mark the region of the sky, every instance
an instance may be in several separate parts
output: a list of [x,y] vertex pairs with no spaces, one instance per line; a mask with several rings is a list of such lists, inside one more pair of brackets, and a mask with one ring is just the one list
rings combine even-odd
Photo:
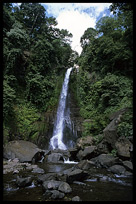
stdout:
[[46,15],[49,17],[51,16],[55,17],[58,23],[57,28],[62,29],[67,29],[71,34],[72,32],[73,38],[70,40],[72,41],[71,46],[73,50],[77,51],[80,56],[82,49],[80,43],[80,39],[84,33],[86,29],[91,27],[95,28],[96,23],[100,18],[104,16],[109,16],[113,14],[108,10],[111,3],[40,3],[45,7],[46,11]]
[[[41,5],[45,7],[46,11],[46,16],[49,17],[55,17],[58,23],[56,27],[60,29],[67,29],[73,36],[71,40],[71,46],[73,50],[77,51],[80,56],[82,49],[80,43],[80,39],[84,33],[86,29],[91,27],[95,29],[96,23],[101,17],[113,15],[111,11],[110,13],[109,6],[113,3],[41,3]],[[19,6],[22,3],[18,3]]]

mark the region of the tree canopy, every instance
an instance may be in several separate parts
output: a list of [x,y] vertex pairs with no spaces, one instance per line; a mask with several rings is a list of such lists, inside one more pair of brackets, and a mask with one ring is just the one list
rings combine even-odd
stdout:
[[[50,108],[56,105],[59,97],[57,88],[61,86],[58,84],[62,82],[59,77],[63,78],[66,68],[73,66],[74,62],[73,56],[75,52],[71,49],[70,40],[72,34],[63,29],[61,30],[55,27],[57,23],[56,19],[52,17],[47,18],[45,9],[40,3],[22,3],[19,7],[10,3],[3,3],[3,76],[4,82],[3,80],[4,93],[3,91],[4,103],[3,115],[4,117],[4,124],[6,128],[9,128],[9,132],[14,135],[20,130],[17,120],[19,120],[19,107],[21,107],[26,114],[26,107],[32,106],[37,109],[37,112],[46,111],[50,106]],[[15,124],[16,123],[15,127],[11,126],[11,117]],[[35,113],[35,109],[31,109],[34,115]]]
[[81,45],[83,49],[79,60],[79,64],[85,69],[91,71],[89,72],[96,71],[104,75],[109,72],[116,73],[118,72],[122,75],[133,77],[133,57],[132,53],[133,49],[133,8],[131,3],[113,3],[110,9],[114,14],[113,18],[106,16],[101,18],[96,24],[96,28],[89,28],[86,30],[81,38]]

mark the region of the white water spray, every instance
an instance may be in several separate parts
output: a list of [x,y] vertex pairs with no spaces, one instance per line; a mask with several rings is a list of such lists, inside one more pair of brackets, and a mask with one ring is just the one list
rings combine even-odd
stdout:
[[63,140],[63,136],[64,122],[64,113],[66,104],[66,100],[68,89],[68,87],[69,79],[72,68],[68,68],[66,72],[65,77],[63,84],[61,93],[58,107],[57,112],[57,117],[54,125],[53,134],[52,138],[50,140],[50,144],[52,149],[57,149],[55,148],[63,149],[67,149],[65,144],[64,144],[62,140]]

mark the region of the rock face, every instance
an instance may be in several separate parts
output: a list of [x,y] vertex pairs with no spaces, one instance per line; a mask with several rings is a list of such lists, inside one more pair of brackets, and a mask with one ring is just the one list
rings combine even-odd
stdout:
[[88,137],[83,137],[78,139],[76,145],[78,149],[81,148],[85,148],[83,147],[93,145],[94,140],[92,136],[86,136]]
[[61,163],[64,162],[63,154],[59,153],[50,153],[52,154],[48,155],[47,160],[46,158],[47,162],[55,163],[59,163],[57,162]]
[[45,192],[46,197],[50,197],[49,196],[53,199],[63,198],[65,195],[65,193],[71,193],[72,191],[72,190],[69,184],[65,182],[61,181],[53,180],[46,180],[48,181],[44,181],[42,185],[43,187],[43,189]]
[[107,168],[117,163],[118,162],[118,158],[115,158],[114,156],[106,154],[103,154],[99,155],[99,156],[92,159],[90,160],[94,162],[95,162],[95,163],[98,167],[102,167]]
[[67,182],[69,183],[73,183],[73,181],[82,181],[87,178],[88,174],[88,173],[80,169],[76,169],[72,171],[67,174]]
[[117,150],[118,155],[123,158],[130,158],[130,148],[132,145],[132,144],[127,138],[121,137],[120,137],[115,144],[115,146]]
[[[4,155],[3,153],[4,158],[9,159],[13,159],[18,158],[20,162],[31,162],[35,155],[39,152],[39,160],[41,159],[44,154],[44,151],[40,149],[34,144],[30,142],[21,140],[17,140],[19,141],[12,141],[5,145],[4,150]],[[36,155],[37,159],[38,161],[38,158]]]
[[82,201],[79,196],[76,196],[72,198],[72,201]]
[[110,144],[112,148],[115,148],[115,142],[116,142],[118,138],[117,131],[117,127],[118,125],[121,121],[122,116],[127,110],[127,108],[123,108],[125,109],[122,109],[112,114],[109,118],[111,121],[109,125],[103,130],[104,136],[105,141],[109,144]]
[[32,182],[32,178],[30,177],[22,178],[18,176],[17,177],[16,183],[18,187],[23,187],[30,186]]
[[61,182],[61,184],[59,186],[58,190],[64,193],[68,193],[72,192],[72,190],[69,184],[65,182]]
[[87,170],[91,168],[94,164],[94,162],[86,160],[84,160],[80,161],[77,165],[77,167],[83,170]]
[[95,154],[96,146],[88,146],[90,147],[85,147],[85,149],[84,150],[80,150],[77,155],[77,158],[80,160],[84,159],[88,159],[92,158]]
[[126,170],[123,166],[119,165],[115,165],[111,166],[108,170],[116,174],[124,174]]

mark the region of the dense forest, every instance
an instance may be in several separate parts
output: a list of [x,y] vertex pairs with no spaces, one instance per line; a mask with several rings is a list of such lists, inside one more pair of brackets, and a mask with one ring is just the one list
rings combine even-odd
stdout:
[[57,23],[55,18],[51,17],[50,18],[46,17],[46,12],[43,6],[38,3],[22,3],[20,7],[14,6],[10,3],[5,3],[3,6],[3,19],[4,23],[3,34],[3,55],[4,61],[3,65],[4,69],[3,74],[3,84],[4,88],[3,97],[3,106],[4,128],[4,141],[16,139],[34,140],[36,142],[39,135],[43,133],[47,127],[42,112],[46,112],[47,110],[52,109],[57,105],[66,68],[73,66],[75,56],[78,55],[70,48],[70,38],[73,36],[66,30],[60,30],[54,27]]
[[76,64],[79,65],[79,69],[73,69],[70,84],[70,88],[80,109],[80,115],[84,120],[83,124],[84,130],[82,134],[83,137],[90,135],[95,136],[102,132],[109,122],[109,115],[116,111],[125,108],[129,109],[124,116],[122,121],[118,126],[118,134],[128,137],[133,135],[133,127],[132,123],[133,111],[133,43],[133,9],[132,4],[126,3],[113,3],[109,9],[113,11],[114,17],[110,17],[106,16],[101,18],[97,23],[95,28],[88,28],[81,38],[81,43],[83,50],[79,57],[77,52],[73,51],[70,45],[72,34],[63,29],[61,30],[55,27],[57,23],[55,18],[46,16],[46,11],[44,7],[38,3],[22,3],[19,9],[11,3],[4,3],[3,6],[3,94],[3,119],[4,143],[16,139],[28,140],[37,143],[39,137],[45,134],[49,124],[45,120],[44,115],[48,110],[53,111],[57,106],[66,68],[72,67]]
[[108,125],[109,121],[109,115],[115,112],[124,108],[128,109],[123,118],[117,129],[118,136],[124,136],[128,137],[133,135],[133,75],[133,9],[132,4],[122,3],[114,3],[110,6],[110,10],[113,11],[114,17],[110,17],[106,16],[101,18],[96,24],[96,29],[90,28],[86,30],[81,38],[81,43],[83,50],[79,58],[78,57],[78,62],[80,69],[78,75],[73,78],[74,87],[77,86],[75,94],[79,104],[80,108],[80,113],[82,117],[89,120],[84,120],[83,124],[84,128],[83,136],[86,136],[92,134],[93,136],[103,132],[103,129]]

